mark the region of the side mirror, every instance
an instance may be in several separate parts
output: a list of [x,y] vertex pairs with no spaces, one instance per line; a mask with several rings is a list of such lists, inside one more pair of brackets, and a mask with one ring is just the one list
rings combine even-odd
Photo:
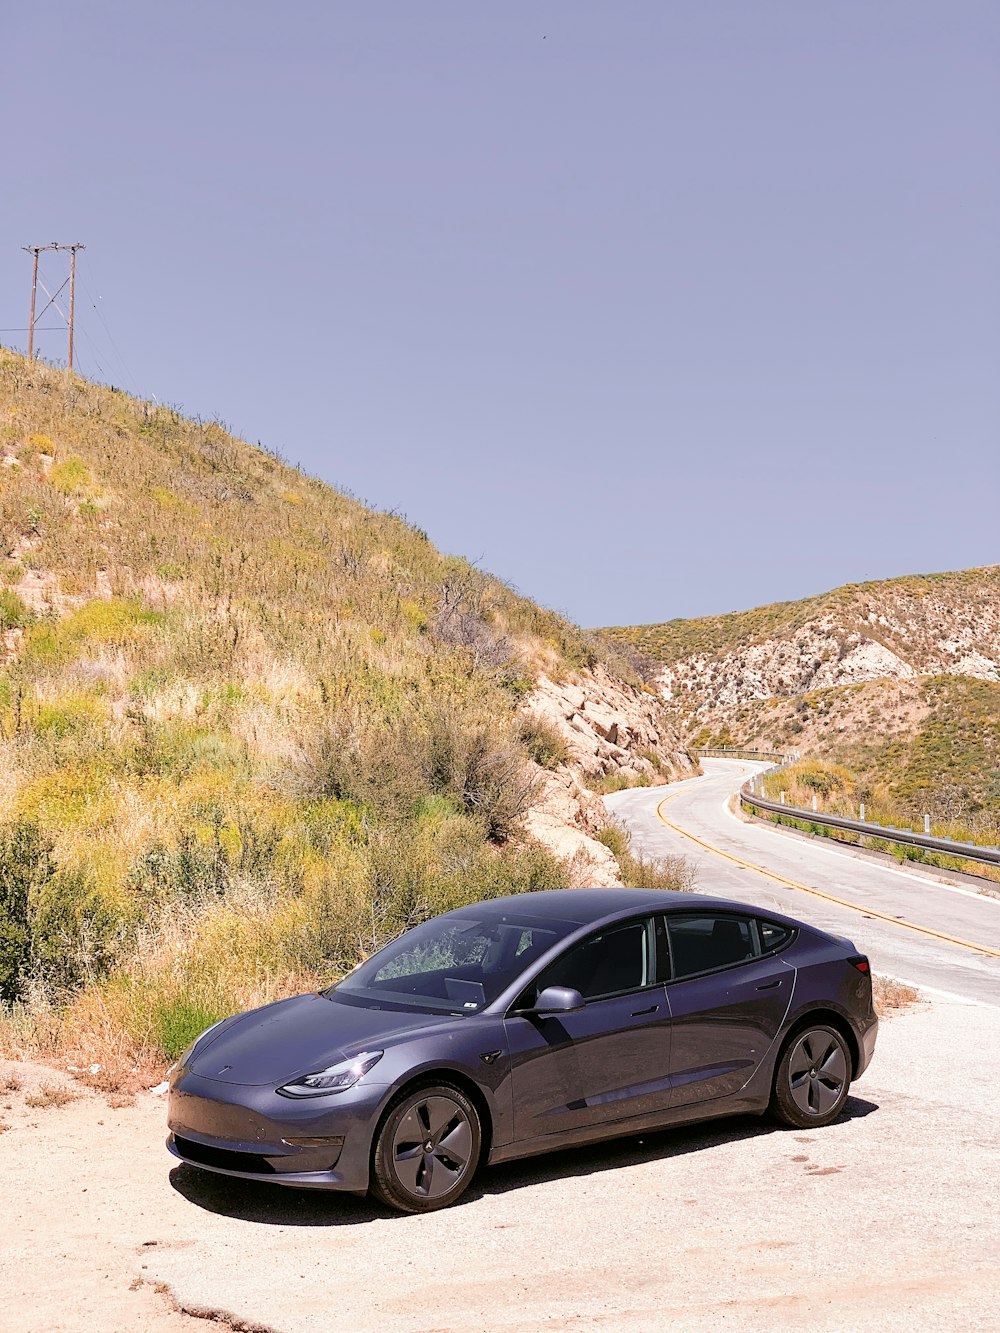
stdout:
[[544,988],[529,1011],[531,1013],[542,1016],[573,1012],[583,1008],[585,1002],[580,992],[573,988],[555,985]]

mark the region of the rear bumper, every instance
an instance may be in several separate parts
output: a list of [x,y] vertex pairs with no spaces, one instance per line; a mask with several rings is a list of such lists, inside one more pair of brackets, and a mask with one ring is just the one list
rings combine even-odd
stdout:
[[278,1096],[272,1089],[227,1084],[183,1072],[176,1080],[169,1095],[167,1148],[175,1157],[197,1169],[270,1184],[365,1193],[368,1189],[372,1140],[382,1109],[393,1090],[387,1085],[360,1085],[342,1094],[298,1101]]
[[862,1030],[859,1046],[859,1066],[854,1077],[859,1077],[867,1068],[873,1055],[878,1035],[878,1019],[873,1015],[870,1025]]

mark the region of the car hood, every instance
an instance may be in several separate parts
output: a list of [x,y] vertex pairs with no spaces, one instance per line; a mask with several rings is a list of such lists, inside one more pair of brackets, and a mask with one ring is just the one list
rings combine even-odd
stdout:
[[224,1023],[217,1033],[212,1033],[187,1062],[187,1070],[203,1078],[243,1085],[277,1085],[348,1059],[364,1049],[383,1049],[399,1040],[454,1021],[454,1017],[371,1009],[334,1002],[316,993],[294,997],[248,1012]]

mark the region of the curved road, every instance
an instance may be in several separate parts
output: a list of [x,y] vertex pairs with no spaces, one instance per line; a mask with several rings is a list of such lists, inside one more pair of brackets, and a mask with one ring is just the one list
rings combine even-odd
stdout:
[[683,854],[696,864],[697,891],[736,899],[792,915],[833,933],[850,937],[871,959],[875,971],[909,982],[928,992],[941,991],[1000,1007],[1000,898],[987,897],[966,886],[944,882],[901,868],[891,867],[825,840],[802,838],[759,823],[745,823],[732,812],[729,800],[748,775],[769,765],[742,761],[704,760],[704,775],[665,787],[631,789],[606,797],[606,807],[630,829],[633,849],[650,856]]

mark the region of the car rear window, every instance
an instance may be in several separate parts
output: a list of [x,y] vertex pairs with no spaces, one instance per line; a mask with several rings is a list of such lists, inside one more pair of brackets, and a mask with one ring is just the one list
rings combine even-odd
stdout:
[[758,926],[762,952],[766,953],[771,952],[782,947],[790,941],[793,931],[783,924],[759,919]]

